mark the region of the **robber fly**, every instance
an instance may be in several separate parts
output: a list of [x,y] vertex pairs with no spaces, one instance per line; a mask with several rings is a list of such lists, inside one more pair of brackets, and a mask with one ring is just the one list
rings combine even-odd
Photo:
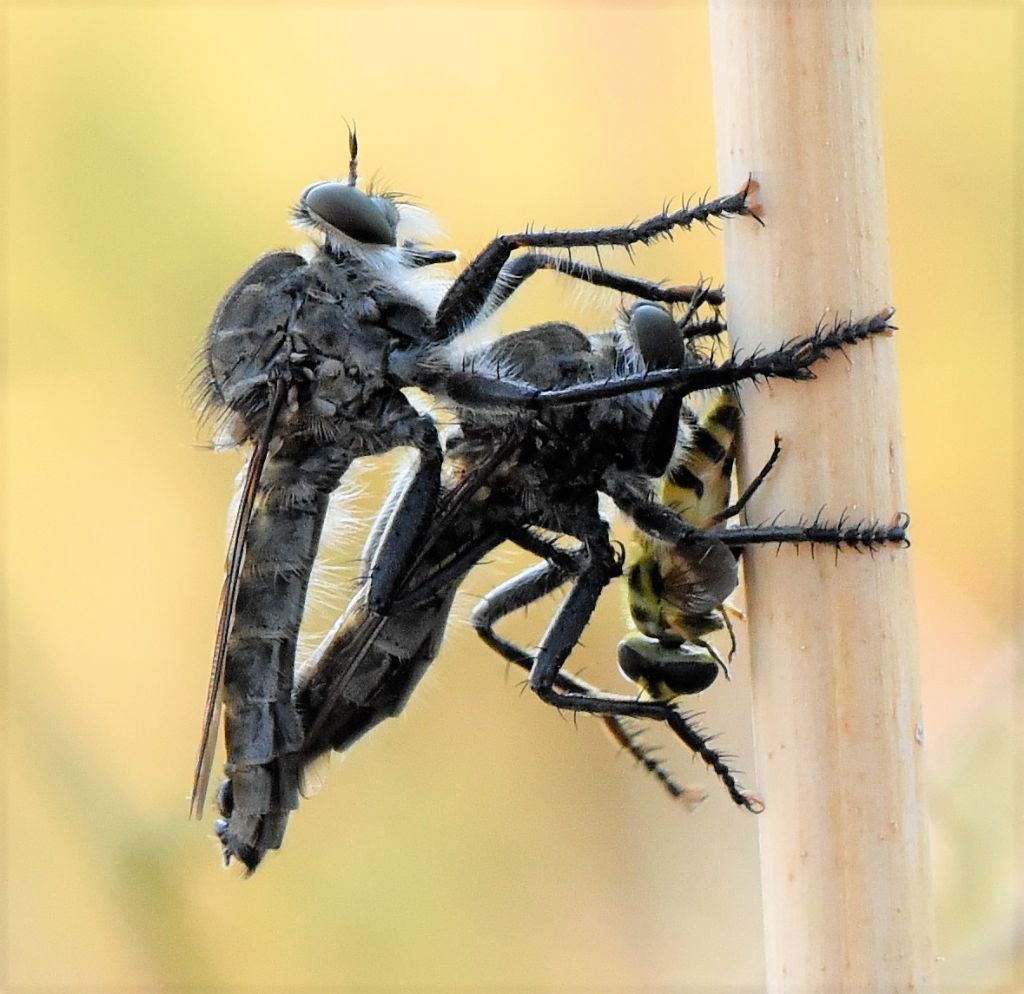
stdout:
[[[416,552],[394,570],[398,578],[390,610],[381,613],[371,606],[367,582],[299,677],[294,700],[306,734],[300,747],[259,766],[232,769],[218,796],[223,818],[217,827],[227,859],[238,858],[252,871],[267,849],[279,847],[289,812],[297,803],[302,771],[314,758],[333,749],[343,750],[384,719],[399,712],[439,650],[452,601],[462,579],[479,560],[507,539],[541,557],[543,562],[497,590],[474,613],[474,625],[503,656],[528,670],[530,686],[544,701],[561,708],[597,714],[609,722],[619,741],[633,742],[624,721],[646,719],[663,722],[713,768],[737,803],[756,811],[761,803],[742,789],[721,756],[673,703],[604,694],[561,670],[593,610],[600,592],[623,568],[598,509],[598,493],[605,493],[642,529],[708,565],[693,581],[693,607],[720,605],[736,586],[737,570],[731,547],[761,541],[845,543],[868,546],[905,539],[903,527],[840,530],[824,525],[702,531],[652,496],[650,480],[664,474],[675,446],[681,397],[695,390],[719,388],[768,377],[809,379],[811,365],[837,350],[888,330],[888,312],[855,324],[823,328],[776,351],[715,363],[690,361],[684,333],[665,310],[648,304],[635,307],[623,327],[591,338],[566,324],[545,324],[502,339],[473,353],[469,366],[486,381],[503,369],[519,387],[530,383],[538,400],[531,410],[489,410],[473,405],[456,405],[458,429],[447,441],[443,492]],[[568,582],[573,585],[534,655],[506,641],[492,627],[503,616]],[[367,547],[368,562],[378,562],[384,536],[407,503],[408,483],[392,494]],[[567,537],[577,544],[566,550],[551,537]],[[631,751],[642,761],[651,759],[638,746]],[[548,402],[576,399],[576,407]]]
[[[281,251],[260,258],[230,289],[214,315],[203,352],[201,377],[206,409],[220,418],[220,437],[230,443],[253,445],[231,535],[211,674],[191,800],[192,815],[201,817],[223,700],[229,773],[257,772],[269,759],[302,745],[302,728],[291,700],[296,640],[329,497],[354,459],[408,445],[419,453],[417,467],[385,529],[369,569],[368,604],[373,611],[384,612],[392,600],[399,570],[409,559],[431,519],[440,488],[442,449],[433,419],[416,411],[401,389],[421,385],[468,407],[530,408],[538,404],[577,404],[576,395],[542,397],[535,386],[459,365],[450,348],[464,332],[503,303],[528,276],[542,268],[644,298],[672,303],[691,299],[694,288],[664,287],[536,250],[514,256],[516,250],[630,245],[649,242],[713,218],[753,213],[747,202],[753,183],[737,194],[663,213],[632,225],[581,231],[534,231],[498,236],[473,259],[437,301],[421,271],[456,257],[401,237],[409,208],[395,197],[357,188],[357,137],[351,131],[348,181],[313,183],[300,197],[293,219],[319,239],[309,257]],[[636,382],[617,386],[626,391],[644,388]]]

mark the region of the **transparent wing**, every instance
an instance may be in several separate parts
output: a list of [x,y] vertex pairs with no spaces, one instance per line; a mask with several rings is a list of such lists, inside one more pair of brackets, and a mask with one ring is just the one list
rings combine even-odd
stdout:
[[269,409],[266,426],[250,458],[240,504],[233,524],[229,545],[226,574],[219,601],[217,630],[213,659],[204,712],[200,743],[194,773],[190,805],[190,817],[201,819],[208,787],[219,726],[226,654],[237,598],[239,579],[245,556],[245,538],[252,515],[260,480],[273,435],[273,430],[287,394],[287,383],[281,378],[276,384],[274,396]]

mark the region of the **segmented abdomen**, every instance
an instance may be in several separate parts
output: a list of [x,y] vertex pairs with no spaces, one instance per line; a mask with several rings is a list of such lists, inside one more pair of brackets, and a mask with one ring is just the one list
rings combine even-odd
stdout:
[[661,501],[678,512],[688,522],[701,528],[712,527],[716,516],[728,505],[735,454],[736,435],[739,427],[741,412],[737,396],[733,390],[721,390],[714,395],[701,417],[693,420],[689,443],[673,462],[662,481],[660,496]]
[[276,757],[300,749],[304,732],[292,700],[296,644],[310,577],[330,497],[351,461],[345,449],[324,446],[305,436],[285,437],[265,463],[253,512],[246,533],[246,546],[225,662],[224,701],[228,773],[233,795],[230,802],[220,798],[222,812],[229,815],[216,826],[227,853],[248,862],[246,847],[274,848],[280,844],[288,812],[298,804],[298,783],[285,764],[272,764]]

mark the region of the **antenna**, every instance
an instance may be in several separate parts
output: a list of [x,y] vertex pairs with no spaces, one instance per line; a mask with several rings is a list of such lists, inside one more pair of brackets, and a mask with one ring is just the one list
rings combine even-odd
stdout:
[[350,156],[348,180],[348,185],[355,186],[357,182],[358,174],[358,140],[355,122],[350,126],[346,123],[349,136],[349,150]]

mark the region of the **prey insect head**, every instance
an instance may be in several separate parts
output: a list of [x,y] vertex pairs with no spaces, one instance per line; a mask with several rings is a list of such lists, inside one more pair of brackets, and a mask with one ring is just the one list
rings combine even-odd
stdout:
[[708,649],[692,644],[673,644],[636,633],[621,641],[618,651],[619,669],[625,677],[643,689],[654,699],[667,701],[681,695],[692,695],[707,689],[715,680],[719,671],[719,663]]

